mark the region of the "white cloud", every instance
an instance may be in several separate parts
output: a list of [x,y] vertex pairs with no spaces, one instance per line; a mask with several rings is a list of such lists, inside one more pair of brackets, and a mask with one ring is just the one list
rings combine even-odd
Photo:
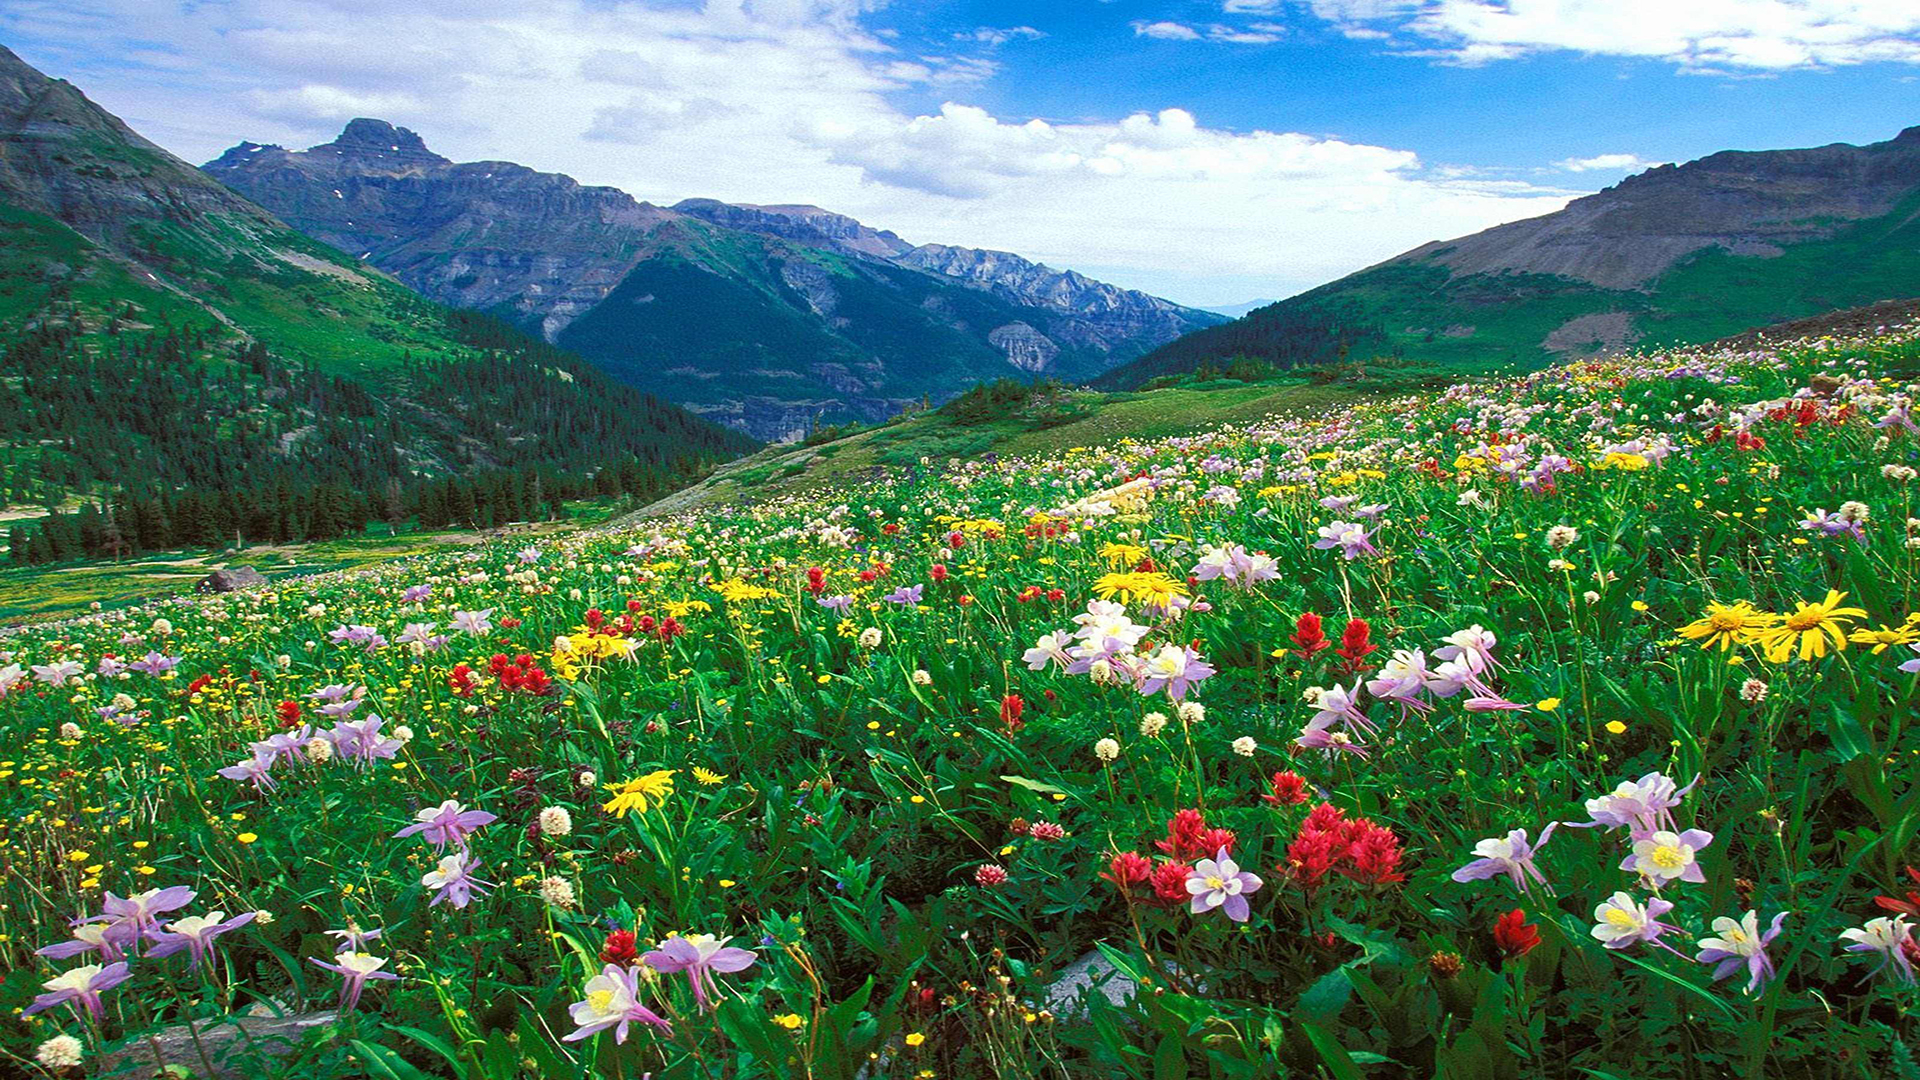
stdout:
[[1558,168],[1571,172],[1608,171],[1636,172],[1665,163],[1645,159],[1631,153],[1607,153],[1584,158],[1568,158],[1555,163]]
[[970,31],[958,32],[953,35],[955,41],[972,41],[982,43],[992,47],[997,47],[1016,40],[1036,40],[1047,36],[1042,32],[1030,26],[1021,25],[1012,27],[978,27]]
[[[707,0],[699,5],[624,0],[220,0],[159,6],[148,0],[8,0],[0,10],[0,35],[32,62],[77,84],[136,128],[189,160],[205,161],[242,138],[302,147],[331,139],[352,115],[375,115],[418,130],[433,150],[456,160],[504,159],[620,188],[657,203],[700,195],[747,203],[814,202],[919,241],[997,248],[1189,300],[1286,294],[1428,241],[1559,208],[1568,192],[1429,167],[1409,151],[1314,134],[1216,129],[1178,108],[1093,121],[1010,118],[969,103],[973,83],[995,77],[991,60],[870,33],[862,22],[871,0]],[[947,105],[902,110],[904,94]],[[977,36],[953,45],[976,53],[993,41]]]
[[[1407,51],[1463,64],[1482,64],[1551,50],[1665,60],[1690,70],[1771,71],[1883,61],[1920,64],[1920,4],[1910,0],[1489,0],[1308,0],[1313,11],[1352,36],[1375,38],[1388,31]],[[1228,0],[1229,9],[1248,10],[1256,7]]]
[[1265,44],[1280,40],[1286,29],[1278,24],[1263,22],[1240,27],[1212,23],[1202,28],[1170,21],[1136,20],[1130,24],[1136,36],[1171,41],[1208,41],[1237,44]]
[[1163,40],[1199,40],[1201,36],[1200,32],[1191,27],[1173,21],[1151,21],[1141,20],[1131,23],[1134,35]]

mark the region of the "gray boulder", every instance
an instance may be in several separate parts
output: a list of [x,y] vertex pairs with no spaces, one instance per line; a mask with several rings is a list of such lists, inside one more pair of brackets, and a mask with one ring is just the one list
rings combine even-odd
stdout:
[[216,570],[198,583],[197,591],[204,593],[224,593],[246,588],[267,584],[268,580],[263,574],[253,567],[243,566]]

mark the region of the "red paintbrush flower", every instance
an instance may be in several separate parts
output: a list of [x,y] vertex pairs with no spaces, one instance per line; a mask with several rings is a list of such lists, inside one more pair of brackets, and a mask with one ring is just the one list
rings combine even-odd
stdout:
[[1526,922],[1524,910],[1517,908],[1499,917],[1495,924],[1493,933],[1495,944],[1506,958],[1519,958],[1540,944],[1541,938],[1537,927]]

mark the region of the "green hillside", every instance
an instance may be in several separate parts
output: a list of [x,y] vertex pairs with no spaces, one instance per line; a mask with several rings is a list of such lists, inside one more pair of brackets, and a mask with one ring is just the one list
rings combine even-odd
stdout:
[[37,563],[178,547],[323,539],[350,533],[372,519],[425,526],[480,525],[550,515],[561,499],[591,494],[657,497],[755,444],[610,378],[588,363],[489,317],[442,307],[304,236],[132,132],[67,84],[46,78],[0,49],[0,386],[0,507],[10,508],[12,561]]
[[[1232,323],[1191,333],[1095,380],[1094,385],[1115,390],[1247,359],[1281,368],[1390,355],[1412,362],[1470,370],[1528,369],[1558,359],[1699,343],[1756,327],[1920,293],[1920,135],[1868,146],[1716,155],[1693,164],[1650,172],[1552,215],[1425,247],[1253,312]],[[1805,191],[1842,205],[1870,183],[1879,212],[1850,220]],[[1607,267],[1612,257],[1647,266],[1644,276]],[[1529,269],[1556,265],[1579,267],[1580,276]],[[1694,247],[1670,260],[1649,252]]]

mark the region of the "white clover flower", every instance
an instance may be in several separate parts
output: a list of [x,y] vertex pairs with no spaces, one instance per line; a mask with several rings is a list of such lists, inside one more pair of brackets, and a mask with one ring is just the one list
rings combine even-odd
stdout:
[[582,771],[579,775],[576,782],[579,787],[585,789],[591,789],[597,784],[597,775],[591,771]]
[[564,837],[572,832],[573,824],[570,812],[566,807],[550,806],[542,809],[538,817],[538,826],[542,834],[557,837]]
[[883,639],[881,630],[876,627],[869,627],[859,632],[858,643],[862,648],[871,650],[879,647]]
[[1252,757],[1256,751],[1257,743],[1252,737],[1242,736],[1232,741],[1232,749],[1235,754],[1244,757]]
[[1769,691],[1769,684],[1758,678],[1750,677],[1743,682],[1739,692],[1742,701],[1755,704],[1764,701]]
[[60,738],[66,740],[76,740],[82,737],[82,730],[77,723],[70,721],[63,724],[60,729]]
[[915,686],[929,686],[933,680],[930,673],[924,669],[915,669],[911,675],[911,680]]
[[1578,541],[1580,535],[1577,529],[1569,525],[1559,524],[1547,529],[1546,540],[1549,547],[1555,551],[1563,550]]
[[1168,723],[1169,718],[1163,713],[1155,711],[1146,714],[1141,720],[1139,726],[1140,734],[1147,737],[1157,737]]
[[335,750],[333,743],[324,737],[313,737],[304,746],[305,754],[310,761],[316,764],[323,764],[330,760]]
[[1120,747],[1118,741],[1110,737],[1099,739],[1095,744],[1094,751],[1096,758],[1103,762],[1111,762],[1119,757]]
[[1177,716],[1185,724],[1192,724],[1204,721],[1205,717],[1205,709],[1199,702],[1185,701],[1178,706]]
[[83,1045],[76,1037],[62,1034],[46,1040],[36,1050],[35,1058],[38,1063],[50,1069],[65,1069],[81,1066],[83,1059]]
[[403,724],[395,726],[392,731],[393,736],[403,743],[411,742],[414,737],[414,733],[410,726]]
[[1848,501],[1841,504],[1838,512],[1841,519],[1847,522],[1857,524],[1864,524],[1870,516],[1870,509],[1866,504],[1858,501]]
[[540,893],[544,901],[551,906],[565,910],[571,910],[577,903],[575,891],[571,883],[564,878],[557,876],[548,876],[541,879],[539,886]]

